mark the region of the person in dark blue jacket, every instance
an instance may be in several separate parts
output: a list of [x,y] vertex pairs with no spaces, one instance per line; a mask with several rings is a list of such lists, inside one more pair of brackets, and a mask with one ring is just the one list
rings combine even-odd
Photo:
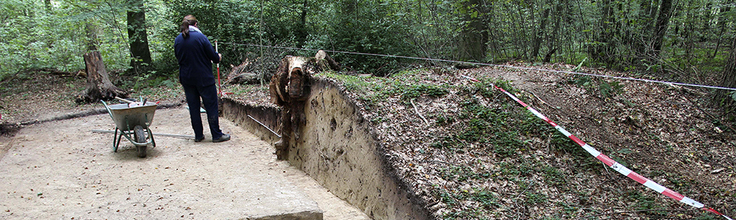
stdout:
[[[192,15],[187,15],[184,18],[180,27],[180,33],[176,38],[174,43],[175,51],[179,66],[179,79],[185,91],[186,100],[188,104],[192,127],[195,134],[195,143],[204,140],[203,126],[201,117],[200,108],[202,103],[205,108],[213,142],[222,142],[230,139],[230,135],[224,133],[219,129],[217,90],[215,86],[215,81],[212,71],[212,63],[219,63],[222,56],[215,51],[207,37],[199,30],[197,19]],[[200,97],[203,99],[200,103]]]

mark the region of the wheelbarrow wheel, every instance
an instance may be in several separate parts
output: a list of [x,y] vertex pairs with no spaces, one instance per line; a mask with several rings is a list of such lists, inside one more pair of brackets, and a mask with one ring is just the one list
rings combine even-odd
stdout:
[[[145,129],[141,126],[139,125],[134,127],[134,134],[136,142],[140,143],[144,143],[146,142]],[[142,145],[144,146],[136,146],[137,148],[137,153],[138,157],[142,158],[146,157],[146,151],[147,145]]]

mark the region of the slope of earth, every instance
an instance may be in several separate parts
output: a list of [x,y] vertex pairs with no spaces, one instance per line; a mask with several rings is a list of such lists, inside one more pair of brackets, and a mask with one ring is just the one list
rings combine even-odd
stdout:
[[[719,111],[707,107],[708,93],[697,89],[631,81],[616,81],[519,68],[486,67],[472,70],[410,70],[385,78],[321,74],[317,77],[335,78],[362,109],[363,118],[372,122],[379,139],[387,149],[393,167],[426,203],[426,207],[439,219],[717,219],[716,215],[686,205],[649,189],[607,167],[553,128],[492,87],[492,83],[502,86],[593,147],[634,171],[666,187],[731,216],[736,215],[736,179],[734,167],[734,130],[728,125],[717,123]],[[567,70],[572,67],[548,65],[534,67]],[[482,79],[481,83],[473,83],[461,75]],[[607,75],[621,75],[607,71]]]

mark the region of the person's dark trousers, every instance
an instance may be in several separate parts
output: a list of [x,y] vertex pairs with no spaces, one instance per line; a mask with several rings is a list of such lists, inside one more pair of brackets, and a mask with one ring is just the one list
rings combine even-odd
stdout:
[[[182,84],[185,92],[186,100],[188,104],[192,127],[195,133],[195,139],[203,139],[204,137],[200,108],[201,104],[204,104],[211,133],[213,141],[220,138],[223,134],[219,127],[218,114],[217,91],[215,85],[201,87],[192,85],[186,85]],[[200,102],[200,97],[202,98],[202,102]]]

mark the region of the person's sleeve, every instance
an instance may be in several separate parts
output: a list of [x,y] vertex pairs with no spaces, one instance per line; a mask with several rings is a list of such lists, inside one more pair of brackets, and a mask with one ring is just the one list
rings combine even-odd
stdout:
[[203,45],[205,52],[208,56],[209,59],[212,60],[213,63],[218,63],[220,62],[220,58],[218,54],[214,49],[214,48],[207,38],[206,37],[203,37]]
[[175,57],[179,60],[181,60],[181,56],[179,48],[181,43],[180,40],[181,35],[179,35],[176,39],[175,37],[174,43]]

